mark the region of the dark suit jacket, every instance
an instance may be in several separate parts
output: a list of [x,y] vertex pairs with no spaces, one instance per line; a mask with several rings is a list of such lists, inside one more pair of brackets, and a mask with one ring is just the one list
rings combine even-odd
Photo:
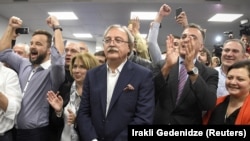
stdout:
[[191,80],[188,78],[183,90],[183,92],[179,100],[178,104],[176,104],[177,95],[178,91],[178,84],[179,62],[170,70],[169,74],[165,80],[160,70],[163,63],[154,70],[155,78],[156,110],[155,112],[154,123],[157,124],[202,124],[202,111],[206,111],[211,109],[215,106],[216,102],[216,94],[218,79],[218,72],[214,69],[206,66],[196,61],[195,65],[199,70],[199,75],[196,81],[192,84]]
[[[62,132],[64,127],[64,120],[63,116],[61,117],[57,117],[54,108],[53,109],[50,105],[50,114],[49,118],[50,124],[49,123],[50,129],[49,134],[50,132],[50,137],[49,141],[60,141],[61,139]],[[69,70],[65,69],[65,80],[61,85],[59,88],[59,94],[62,96],[63,100],[63,107],[64,107],[68,104],[70,97],[70,92],[71,86],[74,80],[72,76],[71,75]]]
[[[127,140],[127,135],[128,125],[147,125],[153,123],[153,115],[155,106],[153,76],[151,71],[144,67],[134,63],[130,61],[127,61],[124,66],[117,81],[110,104],[108,112],[106,117],[107,85],[107,68],[106,64],[102,65],[87,72],[85,79],[82,99],[78,113],[77,120],[78,127],[81,138],[85,141],[89,141],[95,138],[98,138],[98,140],[112,141],[116,141]],[[134,90],[123,91],[128,84],[131,84],[134,88]]]

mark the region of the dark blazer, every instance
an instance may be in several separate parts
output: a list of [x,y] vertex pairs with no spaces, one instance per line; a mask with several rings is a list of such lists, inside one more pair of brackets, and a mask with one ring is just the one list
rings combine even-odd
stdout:
[[183,90],[183,92],[179,100],[178,104],[176,104],[177,95],[178,91],[178,83],[179,63],[173,66],[168,75],[165,80],[160,70],[163,63],[154,70],[155,77],[156,111],[155,110],[154,124],[202,124],[202,111],[206,111],[211,109],[215,106],[216,102],[216,94],[218,79],[218,72],[214,69],[206,66],[196,61],[195,65],[199,71],[199,75],[196,81],[192,84],[191,80],[188,78]]
[[[152,72],[148,69],[144,67],[134,63],[130,61],[127,61],[121,70],[120,75],[117,81],[110,104],[108,112],[106,117],[107,85],[107,65],[105,64],[93,69],[88,71],[85,78],[84,85],[83,94],[78,113],[77,120],[78,127],[81,138],[85,141],[90,141],[95,138],[99,140],[110,141],[116,141],[127,140],[128,125],[147,125],[153,123],[153,115],[155,106],[153,77]],[[124,90],[129,83],[134,87],[134,90]]]
[[[64,126],[64,119],[62,114],[62,117],[57,117],[54,108],[50,107],[50,112],[49,121],[50,121],[49,125],[50,129],[49,134],[50,132],[50,137],[49,141],[60,141]],[[65,69],[65,81],[60,85],[59,90],[59,94],[62,96],[63,100],[63,107],[64,107],[68,104],[70,97],[70,92],[71,86],[74,80],[70,73],[70,71]]]

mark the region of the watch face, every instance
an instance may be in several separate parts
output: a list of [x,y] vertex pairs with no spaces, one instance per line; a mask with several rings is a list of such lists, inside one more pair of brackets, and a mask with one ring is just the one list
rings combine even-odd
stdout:
[[193,69],[194,74],[198,74],[198,69],[199,68],[195,67]]

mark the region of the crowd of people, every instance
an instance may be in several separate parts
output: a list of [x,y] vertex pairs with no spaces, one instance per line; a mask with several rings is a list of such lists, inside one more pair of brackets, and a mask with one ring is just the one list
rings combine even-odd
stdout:
[[128,25],[111,24],[103,33],[103,50],[94,53],[90,53],[87,45],[83,42],[65,42],[60,21],[54,16],[49,16],[45,21],[54,33],[43,30],[37,30],[32,34],[30,45],[19,43],[13,45],[13,36],[17,37],[15,30],[22,26],[22,19],[14,16],[10,17],[7,27],[0,40],[0,141],[128,141],[128,125],[245,125],[250,124],[249,106],[250,76],[250,61],[247,57],[246,46],[249,42],[249,38],[235,39],[229,39],[224,42],[222,50],[221,57],[213,56],[205,46],[206,31],[199,24],[189,23],[185,11],[181,12],[179,16],[175,17],[176,23],[180,25],[183,30],[179,37],[173,34],[168,35],[166,39],[166,49],[163,58],[157,41],[157,37],[164,17],[169,16],[172,10],[169,5],[163,4],[155,18],[149,26],[149,35],[144,39],[140,34],[140,21],[138,17],[130,20]]

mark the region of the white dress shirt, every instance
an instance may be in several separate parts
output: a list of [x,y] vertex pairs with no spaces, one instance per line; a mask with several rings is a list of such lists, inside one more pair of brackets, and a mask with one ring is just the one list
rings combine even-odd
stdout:
[[106,113],[106,117],[107,115],[110,103],[112,98],[113,92],[117,82],[118,78],[123,67],[127,60],[125,61],[119,65],[119,67],[114,71],[116,72],[112,72],[112,71],[107,64],[107,69],[108,67],[107,75],[107,98]]
[[0,135],[13,128],[16,118],[16,116],[20,110],[21,106],[22,95],[18,77],[16,72],[11,69],[6,67],[0,62],[0,92],[7,97],[8,101],[8,105],[6,111],[0,108]]
[[226,75],[223,71],[221,66],[214,68],[218,71],[219,77],[218,85],[217,92],[217,97],[222,97],[220,96],[228,95],[228,92],[225,85],[226,77]]

